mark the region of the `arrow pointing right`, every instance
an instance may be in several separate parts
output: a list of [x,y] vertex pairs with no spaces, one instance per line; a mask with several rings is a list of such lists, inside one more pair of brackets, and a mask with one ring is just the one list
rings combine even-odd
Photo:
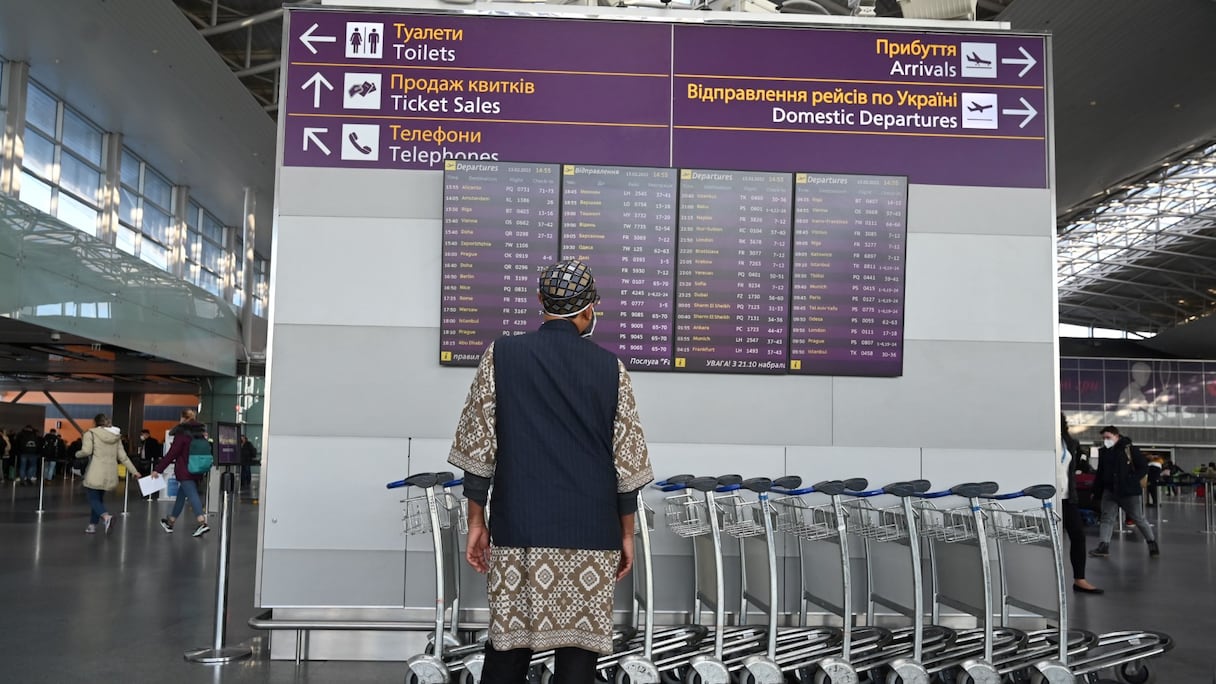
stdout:
[[335,87],[323,76],[319,72],[315,72],[302,86],[302,90],[307,90],[314,87],[314,108],[319,108],[320,104],[322,87],[332,91]]
[[317,134],[324,134],[328,132],[328,128],[307,127],[303,129],[303,150],[308,152],[310,142],[320,149],[326,156],[331,155],[331,151],[321,140]]
[[1025,128],[1028,123],[1035,118],[1038,113],[1025,98],[1018,98],[1025,109],[1003,109],[1002,114],[1007,115],[1022,116],[1026,117],[1019,123],[1019,128]]
[[1038,63],[1031,54],[1023,47],[1019,46],[1018,49],[1024,57],[1020,58],[1004,58],[1000,61],[1004,64],[1020,64],[1024,66],[1018,74],[1019,78],[1024,77],[1029,70]]

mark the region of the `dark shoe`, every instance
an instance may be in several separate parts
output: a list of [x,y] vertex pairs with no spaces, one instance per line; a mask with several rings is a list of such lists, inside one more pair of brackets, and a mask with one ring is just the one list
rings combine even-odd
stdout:
[[1106,543],[1100,543],[1098,546],[1089,552],[1089,556],[1094,557],[1107,557],[1110,555],[1109,550],[1109,545]]
[[1092,588],[1085,588],[1078,585],[1074,583],[1072,586],[1073,591],[1077,593],[1081,593],[1099,595],[1104,594],[1104,590],[1096,587]]
[[173,533],[174,529],[173,524],[169,522],[167,518],[163,518],[159,521],[161,526],[165,531],[167,533]]
[[208,527],[206,523],[200,523],[196,529],[193,534],[194,537],[200,537],[210,531],[209,525]]
[[1159,547],[1157,541],[1149,541],[1148,544],[1150,556],[1154,558],[1159,557],[1160,553]]

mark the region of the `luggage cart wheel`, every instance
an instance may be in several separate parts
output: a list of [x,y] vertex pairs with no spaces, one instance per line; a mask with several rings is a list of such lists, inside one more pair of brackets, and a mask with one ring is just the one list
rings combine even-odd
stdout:
[[859,678],[855,670],[847,662],[833,658],[826,658],[819,662],[813,678],[814,684],[857,684]]
[[412,657],[407,662],[409,671],[406,677],[406,684],[447,684],[450,679],[450,672],[442,660],[434,656],[424,654]]
[[1116,670],[1116,677],[1118,681],[1127,684],[1147,684],[1155,680],[1155,676],[1146,664],[1141,662],[1131,662],[1120,665]]
[[654,664],[646,658],[636,655],[630,655],[622,658],[618,665],[615,677],[615,684],[661,684],[662,680],[660,674]]
[[999,674],[994,667],[986,663],[977,661],[966,661],[963,665],[963,671],[959,673],[955,680],[955,684],[1000,684],[1001,678]]

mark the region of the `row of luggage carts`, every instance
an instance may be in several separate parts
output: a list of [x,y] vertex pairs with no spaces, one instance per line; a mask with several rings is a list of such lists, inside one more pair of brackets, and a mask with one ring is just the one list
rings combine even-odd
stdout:
[[[1000,494],[996,482],[966,483],[935,491],[928,481],[918,480],[871,488],[867,479],[831,480],[804,487],[802,478],[697,477],[677,474],[653,486],[663,492],[661,515],[639,491],[631,625],[615,634],[616,652],[599,660],[598,680],[620,684],[859,684],[960,684],[1110,682],[1137,684],[1154,681],[1148,661],[1173,648],[1166,634],[1139,629],[1100,634],[1068,627],[1066,581],[1054,487],[1042,484]],[[423,473],[388,485],[410,488],[403,517],[406,533],[430,535],[435,549],[436,623],[427,651],[408,660],[407,683],[480,682],[485,632],[464,639],[458,627],[460,536],[465,530],[464,502],[455,492],[461,481],[446,473]],[[666,594],[690,590],[692,625],[657,626],[652,538],[659,519],[677,536],[691,540],[694,581],[661,588]],[[783,543],[798,564],[797,626],[779,626],[783,596],[778,549]],[[552,680],[553,654],[536,653],[532,679],[543,684]],[[1053,628],[1027,631],[1013,627],[1013,618],[1027,615],[1043,617]],[[728,625],[727,583],[740,587],[739,604]],[[825,613],[836,617],[831,626],[810,624]],[[960,614],[974,618],[975,628],[958,628]],[[1022,552],[1039,565],[1028,574]]]

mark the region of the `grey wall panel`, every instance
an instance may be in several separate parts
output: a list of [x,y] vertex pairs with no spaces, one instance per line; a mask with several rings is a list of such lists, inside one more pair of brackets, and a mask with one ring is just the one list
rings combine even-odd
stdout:
[[442,172],[411,170],[335,169],[291,167],[282,167],[279,172],[278,216],[319,216],[334,217],[344,220],[350,217],[366,217],[440,219],[442,215]]
[[[962,449],[947,449],[925,448],[923,458],[925,476],[943,489],[954,484],[971,481],[995,481],[1001,484],[1003,491],[1011,491],[1035,484],[1055,484],[1055,452],[1050,446],[1042,449],[1002,449],[1001,438],[1017,430],[1017,426],[1010,426],[1006,431],[994,434],[982,442],[977,442],[975,447]],[[1031,500],[1024,502],[1013,502],[1012,507],[1030,505]]]
[[401,551],[404,544],[398,491],[387,491],[383,484],[403,477],[408,457],[408,439],[398,438],[294,436],[275,434],[271,440],[274,462],[261,505],[266,518],[264,544],[267,548],[286,549]]
[[1054,344],[907,341],[905,345],[905,376],[897,380],[877,378],[834,378],[834,444],[846,446],[877,446],[974,447],[980,445],[1013,449],[1053,449],[1053,427],[1058,425],[1052,394],[1058,381],[1054,368]]
[[402,328],[339,326],[276,325],[273,346],[273,363],[269,422],[271,435],[359,435],[373,437],[429,437],[450,439],[473,376],[473,369],[440,368],[436,360],[439,330],[432,328]]
[[942,233],[1047,237],[1053,235],[1055,222],[1052,211],[1053,191],[1046,189],[941,186],[913,184],[909,186],[908,233]]
[[403,554],[399,551],[351,550],[287,550],[266,548],[263,553],[262,563],[261,606],[271,608],[299,606],[352,606],[385,607],[402,606],[402,576]]
[[730,375],[653,373],[639,373],[632,375],[643,427],[649,441],[682,443],[783,445],[788,444],[828,445],[832,443],[831,378],[783,376],[774,377]]
[[911,234],[907,241],[907,269],[905,317],[905,340],[957,340],[1051,342],[1056,334],[1051,317],[1042,314],[1055,306],[1053,244],[1051,236],[1029,237],[935,234]]
[[[312,324],[316,325],[438,327],[440,323],[441,234],[442,227],[440,219],[412,219],[301,217],[281,217],[276,239],[280,253],[289,253],[292,257],[279,263],[276,277],[275,324]],[[358,287],[359,295],[344,298],[337,304],[330,302],[335,287],[340,291]],[[358,234],[358,240],[342,239],[350,234]]]
[[816,447],[792,446],[786,449],[787,459],[786,472],[802,476],[806,486],[822,480],[864,477],[875,487],[895,481],[920,478],[921,466],[920,449],[913,447],[852,447],[838,446]]

